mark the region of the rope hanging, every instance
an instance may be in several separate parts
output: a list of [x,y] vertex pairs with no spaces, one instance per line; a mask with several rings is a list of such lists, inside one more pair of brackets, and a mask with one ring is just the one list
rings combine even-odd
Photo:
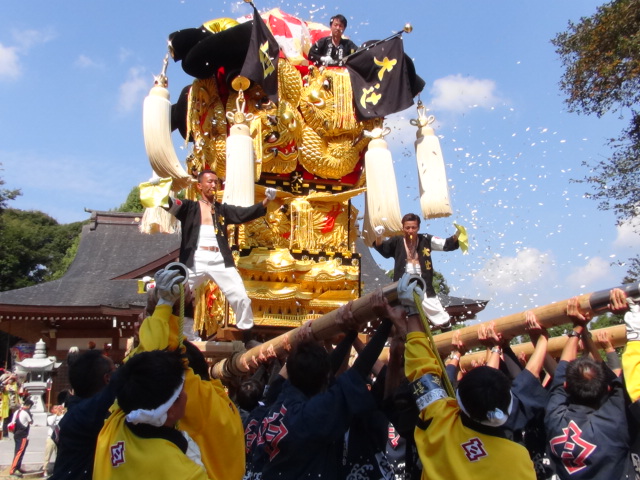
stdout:
[[153,171],[161,178],[173,178],[173,190],[177,192],[188,186],[192,180],[191,176],[184,170],[177,157],[172,143],[170,122],[171,114],[171,105],[169,92],[167,88],[168,80],[165,74],[169,56],[165,56],[163,72],[155,78],[155,83],[143,103],[143,127],[145,147]]
[[413,119],[409,122],[417,128],[415,146],[419,180],[420,180],[420,201],[423,217],[427,219],[447,217],[452,214],[449,196],[448,185],[445,166],[439,140],[431,126],[435,120],[433,115],[427,117],[424,105],[420,101],[417,108],[418,112],[418,119]]
[[365,130],[364,134],[372,139],[365,154],[365,166],[367,185],[365,218],[368,218],[370,226],[384,226],[387,234],[399,233],[402,229],[401,218],[397,185],[391,154],[383,137],[390,132],[390,128],[375,128],[370,132]]
[[438,350],[426,315],[422,306],[422,297],[418,292],[414,291],[413,293],[414,297],[414,301],[416,306],[425,331],[428,337],[431,347],[433,353],[436,357],[439,364],[442,370],[442,379],[445,389],[450,397],[455,398],[455,392],[450,380],[446,372],[446,368],[442,359],[438,353]]

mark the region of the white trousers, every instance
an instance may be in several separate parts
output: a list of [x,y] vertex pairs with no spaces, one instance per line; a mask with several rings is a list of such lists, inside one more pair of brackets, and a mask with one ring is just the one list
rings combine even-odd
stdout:
[[234,311],[236,315],[236,327],[243,330],[249,329],[253,327],[253,314],[251,305],[251,301],[247,294],[241,277],[235,267],[226,268],[224,264],[224,260],[220,252],[215,252],[204,250],[197,250],[194,257],[194,267],[189,269],[189,286],[194,293],[196,288],[207,280],[211,280],[216,283]]

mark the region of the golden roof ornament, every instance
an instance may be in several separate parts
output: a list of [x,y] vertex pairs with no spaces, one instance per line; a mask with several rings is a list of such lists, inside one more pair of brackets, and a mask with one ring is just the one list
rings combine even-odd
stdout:
[[244,91],[250,87],[250,80],[247,78],[239,75],[233,79],[231,83],[231,87],[238,92],[238,96],[236,100],[236,110],[233,112],[227,112],[226,115],[227,119],[234,125],[245,124],[253,120],[254,116],[252,113],[245,113],[246,102],[244,95]]

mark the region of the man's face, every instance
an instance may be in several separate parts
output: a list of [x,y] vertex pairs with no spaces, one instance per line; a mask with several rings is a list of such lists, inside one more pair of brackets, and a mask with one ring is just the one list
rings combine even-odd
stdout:
[[203,195],[207,197],[215,197],[217,192],[218,184],[218,179],[216,175],[211,173],[205,173],[202,177],[198,184],[198,188]]
[[415,238],[418,232],[419,228],[418,222],[416,221],[405,221],[403,224],[403,231],[406,238],[411,238],[409,239]]
[[334,38],[336,38],[341,39],[345,28],[344,24],[338,19],[333,19],[330,26],[333,39]]

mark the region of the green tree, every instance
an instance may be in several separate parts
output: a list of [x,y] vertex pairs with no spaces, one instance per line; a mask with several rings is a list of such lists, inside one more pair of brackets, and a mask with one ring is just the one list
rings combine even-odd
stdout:
[[79,235],[82,226],[81,222],[61,225],[53,218],[39,211],[25,211],[14,209],[5,209],[1,215],[3,228],[0,234],[0,291],[4,291],[28,286],[52,279],[53,275],[60,276],[65,272],[64,263],[66,253],[73,245]]
[[[629,117],[629,124],[618,137],[608,140],[613,152],[611,158],[598,161],[593,164],[585,163],[592,173],[577,182],[589,184],[592,190],[588,195],[597,201],[600,209],[614,211],[620,223],[631,219],[640,214],[640,112],[637,107],[640,103],[640,3],[636,0],[615,0],[599,7],[593,16],[581,18],[577,23],[569,22],[567,31],[558,34],[552,41],[562,61],[565,71],[560,83],[561,88],[568,96],[566,103],[571,111],[583,114],[594,114],[599,117],[607,113],[618,113],[621,118]],[[637,256],[632,262],[628,275],[634,279],[638,278],[640,264]]]
[[140,192],[138,186],[134,186],[128,195],[124,203],[119,206],[115,211],[120,212],[143,212],[144,208],[140,200]]
[[[14,199],[18,196],[21,195],[21,191],[18,189],[11,190],[3,188],[0,188],[0,214],[7,206],[7,202]],[[5,186],[5,181],[0,177],[0,187]]]

